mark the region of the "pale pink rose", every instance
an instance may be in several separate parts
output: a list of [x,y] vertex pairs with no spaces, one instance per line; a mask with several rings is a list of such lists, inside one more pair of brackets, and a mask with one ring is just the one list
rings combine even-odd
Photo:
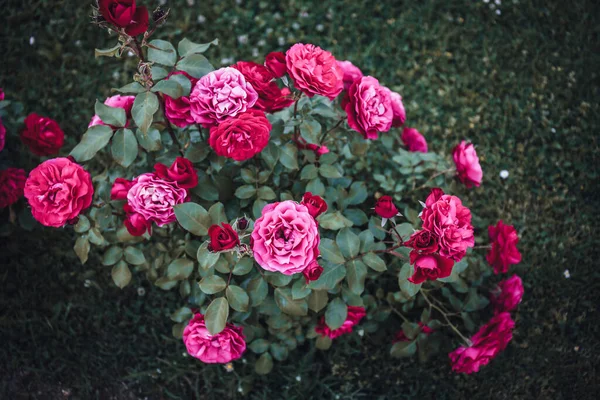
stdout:
[[256,91],[240,71],[230,67],[226,67],[212,72],[199,79],[192,91],[190,95],[190,101],[191,113],[195,121],[202,124],[207,127],[217,124],[230,117],[233,117],[248,110],[253,107],[259,97]]
[[475,148],[471,143],[467,144],[466,141],[463,141],[453,149],[453,157],[457,170],[457,174],[460,181],[468,188],[475,186],[480,186],[483,174]]
[[391,91],[387,88],[380,85],[378,80],[370,76],[365,76],[354,82],[347,91],[347,94],[342,102],[342,106],[345,110],[347,114],[349,127],[359,132],[367,139],[377,139],[379,132],[387,132],[391,128],[394,114],[391,98]]
[[418,152],[427,153],[428,149],[427,142],[423,135],[413,128],[404,128],[401,137],[402,142],[404,143],[408,150],[412,152]]
[[524,290],[521,278],[517,275],[513,275],[513,276],[498,283],[497,287],[493,290],[492,290],[490,299],[495,308],[495,313],[508,312],[514,310],[521,301],[524,293]]
[[342,69],[343,74],[343,78],[344,90],[346,90],[351,86],[353,82],[361,78],[363,74],[361,70],[349,61],[337,61],[338,66]]
[[152,173],[147,173],[139,176],[127,193],[127,201],[133,212],[138,213],[148,221],[155,222],[159,227],[175,221],[176,217],[174,213],[173,206],[186,202],[188,195],[187,191],[179,186],[176,182],[163,180]]
[[[106,99],[104,104],[110,107],[117,108],[121,108],[125,110],[127,119],[126,126],[130,125],[129,124],[129,120],[131,117],[131,111],[135,100],[135,96],[126,96],[116,95]],[[100,125],[106,125],[102,121],[98,115],[94,115],[89,123],[88,128],[93,126]]]
[[406,115],[401,95],[397,93],[390,90],[390,95],[392,106],[393,112],[393,116],[392,127],[398,127],[403,125],[406,120]]
[[251,237],[251,244],[255,259],[260,266],[266,270],[289,275],[303,272],[318,256],[320,239],[317,225],[306,206],[290,200],[282,202],[269,204],[263,208],[261,217],[256,220]]
[[286,52],[286,64],[288,73],[293,80],[296,88],[310,97],[317,95],[328,97],[331,101],[342,91],[344,86],[343,79],[344,75],[334,56],[329,52],[324,50],[317,46],[310,44],[297,43]]
[[204,316],[198,313],[189,321],[183,332],[183,341],[189,354],[205,363],[219,363],[223,364],[240,358],[246,349],[245,337],[242,332],[243,328],[227,323],[223,331],[215,335],[211,334],[206,327]]

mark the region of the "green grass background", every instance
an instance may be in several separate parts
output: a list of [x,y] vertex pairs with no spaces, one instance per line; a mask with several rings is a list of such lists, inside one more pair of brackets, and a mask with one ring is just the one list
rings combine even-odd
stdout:
[[[421,366],[414,360],[399,361],[389,358],[389,344],[373,337],[339,339],[328,353],[308,348],[276,367],[270,376],[249,380],[252,365],[236,362],[234,372],[226,373],[222,366],[207,366],[182,355],[185,347],[171,336],[169,314],[179,303],[178,295],[154,289],[138,275],[124,292],[110,284],[110,271],[94,267],[94,258],[82,267],[72,253],[73,241],[66,231],[46,229],[2,238],[0,257],[0,390],[6,399],[138,399],[236,398],[240,384],[255,399],[411,399],[415,398],[528,399],[592,399],[600,392],[598,308],[600,301],[599,242],[600,8],[595,1],[503,0],[499,6],[469,0],[403,1],[197,1],[167,1],[173,14],[158,36],[176,41],[184,36],[201,43],[218,37],[222,44],[206,53],[216,66],[238,60],[261,60],[268,51],[281,50],[298,41],[315,43],[333,52],[337,58],[350,60],[403,95],[410,125],[424,133],[433,151],[447,153],[461,138],[475,141],[484,171],[483,186],[460,194],[477,214],[477,228],[482,230],[500,218],[518,227],[524,261],[514,269],[524,280],[525,296],[516,316],[516,332],[508,350],[474,376],[452,375],[445,354]],[[89,24],[89,2],[70,0],[0,0],[0,84],[8,98],[24,103],[25,109],[58,119],[69,139],[66,148],[73,146],[86,129],[95,99],[109,96],[110,89],[129,82],[136,65],[133,59],[93,59],[93,47],[111,47],[117,39]],[[24,164],[35,161],[29,154],[20,155]],[[498,176],[504,168],[511,174],[505,181]],[[145,296],[139,296],[136,288],[145,287]],[[152,9],[158,2],[145,1]]]

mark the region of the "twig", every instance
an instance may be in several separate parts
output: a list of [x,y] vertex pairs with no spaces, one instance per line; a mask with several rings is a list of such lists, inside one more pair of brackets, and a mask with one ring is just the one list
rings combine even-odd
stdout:
[[414,192],[427,187],[427,183],[428,183],[439,176],[448,173],[452,172],[455,168],[449,168],[449,169],[436,173],[433,175],[428,179],[421,185],[415,188],[404,194],[404,196],[406,196]]
[[345,119],[340,119],[333,127],[325,132],[324,132],[319,141],[319,146],[322,146],[324,142],[326,137],[329,133],[334,131],[336,129],[343,123]]
[[471,345],[471,341],[462,334],[458,329],[449,319],[446,313],[439,307],[431,302],[423,290],[420,290],[420,292],[423,297],[429,305],[431,307],[435,309],[443,315],[447,323],[454,331],[466,344],[470,346]]

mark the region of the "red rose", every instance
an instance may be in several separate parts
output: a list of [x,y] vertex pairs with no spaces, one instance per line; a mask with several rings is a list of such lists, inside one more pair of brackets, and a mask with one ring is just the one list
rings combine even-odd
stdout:
[[421,230],[412,234],[408,241],[404,243],[406,247],[410,247],[417,251],[418,253],[423,254],[429,254],[437,252],[439,247],[438,242],[437,236],[433,233],[429,231],[425,230]]
[[284,76],[287,72],[286,65],[286,61],[285,54],[281,52],[271,52],[266,56],[265,61],[265,67],[269,69],[269,70],[275,78],[280,78]]
[[[412,340],[407,337],[403,330],[399,330],[401,331],[398,331],[392,343],[403,342],[407,342]],[[434,330],[421,322],[418,322],[418,326],[420,327],[419,333],[423,333],[427,335],[431,334]]]
[[521,255],[516,246],[517,246],[519,239],[516,230],[513,226],[504,224],[502,220],[500,220],[495,227],[490,225],[488,228],[488,232],[492,246],[486,256],[487,261],[494,269],[494,274],[504,273],[508,272],[509,266],[512,264],[517,264],[521,262]]
[[425,138],[416,129],[412,128],[404,128],[401,137],[401,139],[408,151],[413,152],[418,152],[427,153],[428,149],[427,143]]
[[133,182],[123,178],[116,178],[111,189],[110,196],[111,200],[127,200],[127,194],[129,190],[133,184]]
[[210,238],[209,251],[215,252],[232,249],[241,244],[237,232],[228,224],[222,222],[221,226],[217,225],[213,225],[209,228],[208,233]]
[[192,164],[188,159],[181,157],[177,157],[170,167],[168,169],[163,163],[158,163],[154,166],[156,175],[166,180],[176,181],[180,188],[189,189],[196,187],[198,183],[198,178],[197,173]]
[[274,80],[274,76],[265,66],[252,62],[241,61],[231,66],[243,74],[247,82],[249,82],[256,91],[259,97],[255,104],[255,107],[266,112],[271,113],[279,111],[289,106],[294,103],[290,90],[286,88],[280,89]]
[[64,225],[70,220],[74,219],[85,209],[89,207],[92,201],[94,190],[90,174],[78,164],[66,158],[55,158],[44,162],[31,171],[25,185],[24,194],[30,204],[33,217],[45,226],[60,227]]
[[451,273],[454,263],[451,259],[445,258],[438,254],[420,254],[414,250],[410,254],[410,264],[414,266],[414,274],[407,280],[415,284],[421,283],[427,280],[435,280],[439,278],[443,278],[448,277]]
[[391,197],[386,195],[379,198],[376,203],[375,208],[375,213],[381,217],[387,219],[395,217],[398,213],[397,207],[395,206]]
[[316,219],[320,215],[326,211],[328,207],[324,199],[317,195],[314,195],[310,192],[306,192],[303,197],[301,203],[307,207],[309,213],[312,217]]
[[458,179],[468,188],[475,186],[480,186],[483,174],[475,148],[471,143],[468,144],[464,141],[463,141],[453,149],[453,159],[456,166]]
[[471,339],[472,344],[468,347],[460,347],[449,354],[452,365],[452,370],[456,372],[469,374],[474,372],[478,372],[481,366],[487,365],[491,359],[495,358],[499,353],[505,349],[512,338],[512,331],[515,325],[509,313],[505,312],[496,315],[474,335]]
[[248,159],[261,152],[268,143],[272,126],[263,112],[258,110],[249,110],[249,111],[227,119],[216,126],[211,127],[210,132],[209,144],[215,151],[217,155],[231,158],[237,161],[243,161]]
[[64,144],[64,133],[59,126],[57,122],[49,118],[40,116],[34,113],[32,113],[25,118],[25,127],[21,134],[21,139],[30,149],[33,153],[39,156],[44,156],[56,154]]
[[[147,230],[150,234],[152,225],[151,221],[147,221],[141,214],[133,212],[131,209],[127,210],[132,212],[128,214],[126,220],[125,219],[124,224],[128,231],[132,236],[142,236]],[[123,208],[125,209],[129,207],[128,206]]]
[[24,170],[15,168],[8,168],[8,169],[0,171],[0,209],[10,206],[19,200],[19,198],[23,196],[26,178],[26,174]]
[[490,299],[495,308],[496,313],[513,311],[521,301],[524,293],[524,290],[521,278],[517,275],[513,275],[513,276],[500,282],[495,290],[492,291]]
[[317,261],[315,260],[305,268],[302,272],[305,278],[307,285],[310,281],[314,281],[318,279],[321,275],[323,271],[323,267],[319,265]]
[[337,329],[333,330],[326,324],[324,315],[320,320],[318,325],[315,327],[315,331],[320,334],[334,339],[342,335],[352,332],[353,327],[359,323],[362,318],[366,315],[365,308],[356,306],[347,306],[347,316],[345,321],[341,327]]
[[0,120],[0,152],[4,149],[5,145],[6,133],[6,129],[3,124],[1,118]]
[[117,28],[125,28],[125,32],[131,36],[136,36],[148,30],[149,18],[146,6],[136,7],[136,0],[99,0],[98,4],[100,13],[106,20]]
[[316,95],[320,95],[328,98],[332,101],[343,89],[343,72],[337,63],[335,58],[331,53],[311,44],[296,43],[286,53],[286,60],[287,72],[293,80],[296,88],[304,93],[309,97]]

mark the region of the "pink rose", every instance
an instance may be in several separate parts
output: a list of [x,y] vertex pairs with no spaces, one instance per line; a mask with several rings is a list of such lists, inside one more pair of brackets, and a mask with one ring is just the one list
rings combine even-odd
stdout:
[[397,93],[390,90],[390,95],[393,113],[392,127],[398,127],[403,125],[406,120],[406,115],[401,96]]
[[343,73],[343,80],[344,90],[346,90],[351,86],[353,82],[361,78],[363,74],[361,70],[349,61],[337,61],[338,66],[340,67]]
[[163,180],[152,173],[146,173],[137,177],[137,180],[128,192],[127,197],[128,204],[131,208],[133,212],[140,214],[145,220],[154,222],[160,227],[175,221],[176,217],[174,213],[173,206],[186,202],[188,195],[187,191],[179,186],[176,182]]
[[491,293],[491,301],[495,308],[495,313],[508,312],[514,310],[521,301],[524,293],[524,290],[521,278],[517,275],[513,275],[513,276],[498,283],[498,285]]
[[377,139],[379,132],[386,132],[391,128],[394,115],[391,98],[391,91],[385,87],[380,85],[377,79],[367,76],[355,81],[350,87],[342,102],[342,106],[345,110],[347,114],[349,126],[363,135],[367,139]]
[[324,336],[328,336],[329,338],[334,339],[342,335],[347,334],[352,332],[354,326],[358,324],[362,318],[366,315],[365,308],[356,306],[347,306],[347,316],[345,321],[341,327],[337,329],[333,330],[326,324],[324,315],[319,322],[314,331]]
[[475,186],[480,186],[483,174],[475,148],[471,143],[468,144],[464,141],[463,141],[453,149],[453,157],[457,170],[458,179],[468,188]]
[[505,349],[512,338],[512,331],[515,325],[509,313],[504,312],[494,316],[486,325],[482,326],[478,332],[470,339],[472,343],[469,347],[462,346],[449,354],[452,365],[452,370],[459,373],[465,373],[469,374],[479,371],[480,367],[486,365],[502,351]]
[[[165,113],[168,120],[177,127],[184,128],[195,123],[195,121],[191,113],[190,100],[189,96],[182,96],[176,99],[175,99],[165,94]],[[175,71],[169,74],[169,77],[175,75],[185,75],[190,80],[192,89],[199,80],[182,71]]]
[[418,152],[427,153],[428,149],[426,140],[423,135],[419,133],[416,129],[412,128],[404,128],[401,137],[402,141],[410,152]]
[[342,70],[337,63],[333,55],[317,46],[310,44],[297,43],[286,52],[286,64],[288,73],[293,80],[296,88],[310,97],[317,95],[327,97],[332,101],[343,89],[343,74]]
[[272,73],[265,66],[252,62],[241,61],[231,66],[243,74],[246,79],[252,86],[258,94],[259,98],[255,104],[255,108],[262,110],[268,113],[273,113],[288,107],[294,103],[290,90],[287,88],[280,89],[275,81]]
[[220,123],[229,117],[233,117],[248,110],[254,106],[258,99],[258,95],[256,91],[240,71],[230,67],[226,67],[209,73],[200,79],[193,88],[190,97],[190,101],[191,113],[195,121],[202,124],[206,127]]
[[437,235],[439,239],[440,255],[458,262],[463,258],[466,253],[467,247],[474,247],[474,237],[473,228],[471,224],[471,214],[469,209],[463,206],[461,201],[457,196],[446,195],[441,189],[437,188],[432,190],[426,201],[426,205],[421,214],[421,218],[423,222],[423,229],[430,231]]
[[0,152],[4,149],[5,145],[6,135],[6,129],[2,122],[1,118],[0,120]]
[[84,210],[89,207],[92,201],[94,190],[90,174],[83,167],[67,158],[55,158],[44,162],[31,171],[25,185],[24,194],[30,204],[33,217],[43,225],[53,227],[62,227],[69,221],[74,219]]
[[279,272],[285,275],[290,275],[303,272],[318,257],[320,238],[317,226],[307,207],[290,200],[281,202],[269,204],[263,208],[261,217],[256,220],[251,237],[251,244],[255,259],[260,266],[266,270],[274,272]]
[[111,200],[126,200],[129,189],[133,186],[134,182],[128,180],[123,178],[116,178],[111,189],[110,196]]
[[204,315],[197,313],[189,322],[183,332],[183,341],[189,354],[205,363],[219,363],[223,364],[240,358],[246,349],[245,337],[242,332],[243,328],[227,323],[223,331],[215,335],[211,334],[206,327]]
[[[127,119],[126,126],[128,126],[131,118],[131,113],[135,99],[135,96],[126,96],[116,95],[106,99],[104,104],[110,107],[117,108],[121,108],[125,110]],[[105,125],[98,115],[94,115],[89,123],[88,128],[93,126],[100,125]]]
[[26,174],[23,169],[10,168],[0,171],[0,210],[17,202],[23,195],[26,178]]
[[491,266],[493,266],[495,274],[504,273],[508,272],[510,265],[520,263],[522,258],[517,246],[519,239],[516,229],[510,225],[505,225],[501,219],[496,226],[488,226],[488,233],[492,246],[486,256],[486,259]]

